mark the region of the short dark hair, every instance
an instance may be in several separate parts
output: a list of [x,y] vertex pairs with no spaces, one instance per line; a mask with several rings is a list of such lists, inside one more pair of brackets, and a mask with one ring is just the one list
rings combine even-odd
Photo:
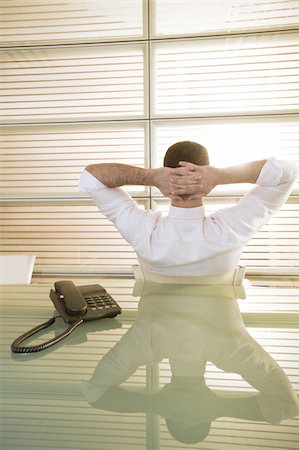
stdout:
[[209,165],[209,157],[207,149],[205,147],[198,143],[190,141],[181,141],[183,142],[178,142],[169,147],[164,157],[164,167],[169,167],[174,168],[179,166],[179,162],[182,161],[190,162],[197,165]]

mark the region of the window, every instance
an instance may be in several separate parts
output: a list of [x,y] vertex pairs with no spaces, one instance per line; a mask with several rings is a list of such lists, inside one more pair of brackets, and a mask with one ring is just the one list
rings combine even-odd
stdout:
[[298,77],[298,35],[293,33],[246,36],[189,40],[177,40],[165,43],[154,42],[152,46],[154,67],[153,80],[153,108],[154,116],[170,116],[174,117],[197,116],[224,116],[237,114],[245,115],[275,113],[292,113],[298,108]]
[[179,0],[153,0],[153,19],[151,23],[152,34],[157,37],[172,36],[183,36],[220,34],[225,35],[228,33],[241,33],[274,30],[286,30],[298,28],[299,6],[298,0],[261,0],[257,1],[249,0],[238,1],[232,0],[213,0],[213,2],[207,0],[198,2],[191,0],[186,0],[183,2]]
[[[100,215],[88,197],[78,192],[77,185],[79,174],[87,163],[114,161],[148,167],[160,166],[165,149],[175,141],[188,139],[200,142],[208,148],[214,165],[222,166],[274,155],[278,158],[298,161],[298,92],[299,82],[298,43],[299,1],[254,1],[196,2],[124,0],[69,2],[33,0],[29,3],[2,1],[0,8],[2,41],[1,98],[1,164],[3,168],[0,183],[2,223],[1,251],[7,253],[33,253],[37,255],[36,270],[45,277],[55,271],[59,273],[130,273],[130,266],[136,262],[136,255],[113,226]],[[288,202],[246,247],[243,257],[249,275],[299,275],[298,188],[297,184]],[[216,188],[205,201],[207,213],[225,205],[234,204],[250,186],[236,185]],[[166,212],[169,204],[156,189],[127,187],[143,208],[156,208]]]
[[3,53],[3,69],[2,73],[3,87],[2,117],[5,123],[40,123],[91,120],[143,118],[147,115],[145,98],[146,76],[145,49],[144,45],[120,45],[99,45],[67,47],[62,46],[51,48],[12,49]]
[[3,0],[0,7],[1,25],[1,39],[4,45],[9,46],[33,46],[43,44],[80,43],[121,40],[131,40],[145,38],[147,33],[147,11],[142,0],[115,0],[103,1],[87,0],[81,1],[71,0],[65,3],[58,0],[34,0],[30,2]]

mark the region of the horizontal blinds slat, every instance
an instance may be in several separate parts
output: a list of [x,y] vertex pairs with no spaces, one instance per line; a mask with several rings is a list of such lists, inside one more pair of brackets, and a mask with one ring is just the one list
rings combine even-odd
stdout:
[[145,76],[144,45],[124,46],[96,46],[67,48],[63,47],[23,50],[7,50],[0,52],[2,62],[1,77],[2,81],[0,109],[1,121],[5,123],[65,121],[69,120],[76,121],[82,119],[139,117],[144,116],[145,112],[144,90],[145,86]]
[[119,0],[99,1],[89,0],[82,2],[73,0],[65,2],[50,0],[36,2],[12,2],[2,1],[0,7],[0,38],[4,45],[29,45],[44,43],[79,42],[87,42],[118,39],[135,39],[145,37],[144,25],[145,21],[142,0]]
[[293,112],[298,111],[298,103],[296,99],[298,92],[299,71],[298,54],[298,38],[296,33],[287,33],[283,35],[234,37],[224,39],[220,38],[185,42],[153,43],[154,73],[154,115],[182,116],[191,115],[216,115],[242,113]]
[[[156,168],[162,165],[165,152],[169,146],[178,141],[190,140],[198,142],[206,147],[209,153],[211,164],[218,167],[223,167],[272,156],[282,160],[287,159],[299,163],[298,141],[299,135],[298,118],[290,116],[278,116],[274,117],[219,119],[200,119],[184,121],[161,121],[157,120],[153,121],[153,164]],[[229,189],[240,193],[249,190],[250,186],[240,184],[232,186],[219,186],[212,192],[225,192]],[[299,188],[299,179],[295,186],[294,191]]]
[[204,1],[196,2],[192,0],[187,0],[183,2],[179,0],[173,0],[171,3],[164,0],[153,0],[153,17],[152,32],[153,36],[170,36],[202,34],[206,34],[216,32],[224,32],[226,33],[239,31],[268,30],[280,28],[286,29],[295,27],[299,21],[299,4],[298,0],[279,1],[265,0],[257,2],[252,0],[248,0],[237,2],[232,0],[212,1]]
[[[116,162],[144,167],[147,163],[147,153],[146,124],[142,123],[124,124],[69,125],[13,127],[2,127],[0,155],[0,164],[3,169],[0,175],[0,192],[7,194],[26,193],[51,193],[58,192],[71,193],[78,192],[78,184],[79,176],[85,166],[92,163],[111,162]],[[140,187],[140,192],[146,191]]]
[[299,288],[265,288],[253,286],[254,287],[246,287],[246,301],[240,301],[239,306],[242,313],[273,313],[271,314],[280,313],[290,313],[299,314]]
[[[127,267],[137,263],[135,252],[121,236],[112,223],[100,214],[93,204],[77,206],[68,204],[46,205],[32,202],[31,206],[3,205],[0,209],[3,222],[1,222],[1,237],[0,252],[8,254],[33,254],[37,256],[35,270],[39,271],[46,267],[72,267],[81,266],[84,272],[84,267],[108,267],[120,265]],[[145,202],[139,202],[141,207],[145,207]],[[88,216],[83,219],[85,212]],[[79,221],[76,220],[79,212]]]
[[[289,270],[287,269],[299,270],[299,230],[298,226],[299,220],[299,209],[297,204],[286,204],[270,220],[245,246],[242,255],[240,263],[246,266],[249,274],[251,270],[255,270],[264,266],[271,271],[271,268]],[[221,203],[217,204],[209,202],[209,198],[204,202],[206,214],[208,215],[224,207]],[[168,202],[164,201],[155,200],[155,204],[158,210],[166,214],[168,209]],[[288,215],[291,211],[295,219],[293,224],[289,224]],[[229,204],[225,204],[225,207],[229,207]],[[230,205],[232,206],[237,203],[235,202]]]

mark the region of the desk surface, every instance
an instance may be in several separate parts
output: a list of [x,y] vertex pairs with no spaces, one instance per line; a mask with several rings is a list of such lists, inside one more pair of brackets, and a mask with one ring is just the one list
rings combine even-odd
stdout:
[[[1,421],[2,427],[1,450],[24,449],[120,450],[190,448],[232,450],[265,448],[270,449],[298,449],[299,436],[298,420],[295,416],[293,390],[299,391],[299,328],[296,315],[299,309],[297,290],[265,289],[247,289],[247,299],[236,301],[229,292],[216,288],[210,293],[200,287],[180,286],[156,287],[149,284],[133,294],[133,280],[111,280],[103,284],[125,311],[116,318],[83,324],[61,343],[45,351],[28,356],[10,354],[10,344],[19,335],[53,316],[54,309],[48,296],[50,285],[0,286],[1,308]],[[94,386],[100,387],[92,404],[88,403],[81,392],[81,380],[92,380]],[[66,325],[58,318],[51,330],[34,340],[39,343],[61,332]],[[271,303],[274,313],[265,317]],[[240,308],[247,324],[246,330],[240,312]]]

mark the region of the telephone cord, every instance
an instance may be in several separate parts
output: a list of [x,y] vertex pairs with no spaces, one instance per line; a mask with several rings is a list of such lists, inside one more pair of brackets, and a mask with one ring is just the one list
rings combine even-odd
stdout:
[[71,334],[79,325],[83,323],[82,316],[74,322],[64,331],[58,335],[51,339],[43,343],[38,345],[28,346],[20,346],[21,343],[26,339],[32,336],[42,330],[47,328],[53,324],[59,316],[56,316],[41,324],[33,328],[20,336],[16,339],[14,341],[11,345],[11,351],[14,353],[19,353],[24,354],[42,351],[54,345],[63,339]]

